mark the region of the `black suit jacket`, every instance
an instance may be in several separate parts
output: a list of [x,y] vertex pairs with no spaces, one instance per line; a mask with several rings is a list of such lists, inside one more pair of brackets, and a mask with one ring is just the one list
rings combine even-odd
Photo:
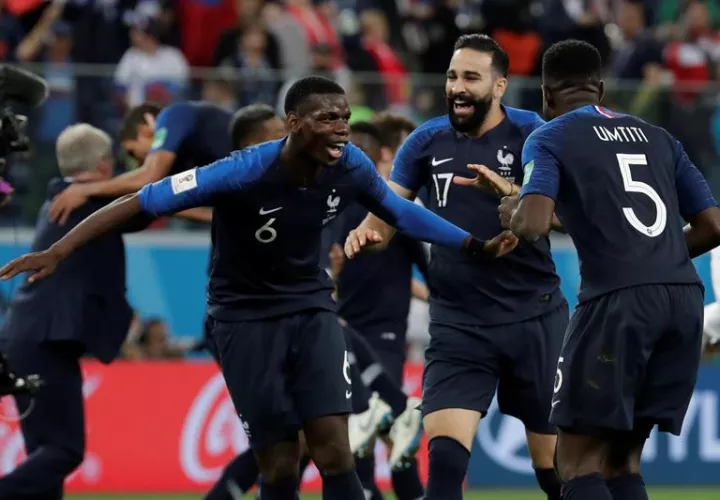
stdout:
[[[126,283],[125,250],[121,232],[112,232],[93,240],[77,250],[59,264],[54,274],[43,280],[32,284],[25,280],[14,295],[0,331],[0,339],[40,343],[50,341],[76,341],[82,344],[86,353],[90,354],[107,364],[117,357],[128,332],[133,313],[126,299]],[[108,200],[91,199],[88,203],[74,211],[64,226],[53,223],[47,218],[51,199],[69,185],[64,179],[53,179],[48,186],[48,198],[40,211],[36,225],[36,232],[31,248],[32,252],[45,250],[64,236],[84,219],[107,204]],[[135,221],[128,231],[145,228],[150,220]]]

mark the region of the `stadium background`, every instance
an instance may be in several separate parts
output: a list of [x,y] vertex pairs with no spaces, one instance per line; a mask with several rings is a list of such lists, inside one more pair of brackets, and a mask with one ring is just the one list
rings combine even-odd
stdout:
[[[599,48],[607,64],[609,88],[607,104],[666,127],[678,137],[719,196],[720,111],[717,82],[720,58],[720,2],[713,0],[291,0],[65,0],[0,0],[0,61],[20,64],[43,75],[50,83],[50,97],[43,107],[30,113],[33,150],[14,163],[11,180],[17,192],[0,215],[0,263],[26,252],[48,179],[57,174],[53,143],[60,131],[69,124],[84,120],[115,134],[125,109],[146,99],[167,103],[180,99],[206,99],[233,110],[256,101],[277,106],[289,81],[312,72],[326,74],[343,84],[352,98],[354,120],[388,108],[420,122],[444,111],[443,78],[456,36],[466,32],[482,31],[495,37],[511,55],[511,83],[504,103],[539,110],[538,73],[542,47],[569,37],[586,39]],[[68,491],[94,498],[111,493],[138,500],[152,494],[172,494],[158,498],[195,498],[213,482],[223,464],[247,444],[215,366],[202,354],[178,354],[201,334],[209,237],[204,227],[166,218],[144,233],[128,237],[128,293],[139,317],[124,360],[108,367],[88,361],[85,366],[85,393],[88,415],[88,448],[85,462],[68,482]],[[644,463],[648,484],[662,486],[652,498],[720,498],[720,402],[720,366],[709,361],[703,366],[682,436],[675,438],[653,436],[645,451]],[[479,428],[468,473],[468,488],[494,490],[477,494],[478,498],[525,500],[538,497],[520,422],[492,412]],[[422,305],[415,303],[406,390],[419,392],[427,317]],[[552,244],[565,295],[573,306],[579,280],[576,255],[569,240],[557,237]],[[0,474],[13,468],[22,457],[22,441],[16,425],[0,422]],[[135,345],[142,322],[157,319],[153,345]],[[695,260],[707,287],[706,302],[715,300],[709,280],[709,257]],[[382,451],[378,449],[378,478],[387,487],[388,473]],[[1,284],[0,309],[5,307],[17,283]],[[305,476],[307,491],[318,490],[317,470],[311,468]],[[118,151],[118,171],[135,167]],[[1,400],[4,413],[13,413],[9,399]]]

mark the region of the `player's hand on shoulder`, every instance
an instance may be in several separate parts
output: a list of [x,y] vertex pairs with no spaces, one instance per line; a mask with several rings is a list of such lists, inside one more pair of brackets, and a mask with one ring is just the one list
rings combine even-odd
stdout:
[[55,197],[52,202],[48,213],[50,220],[61,225],[65,224],[73,211],[86,203],[89,197],[86,193],[85,189],[82,185],[74,184],[69,186]]
[[346,239],[344,247],[345,254],[349,259],[353,258],[365,248],[378,244],[383,242],[383,238],[378,231],[360,227],[350,232]]
[[507,230],[485,242],[483,249],[485,252],[495,257],[501,257],[514,250],[518,243],[518,239],[511,231]]
[[21,273],[29,271],[36,271],[28,279],[31,283],[47,277],[53,273],[61,260],[61,256],[51,250],[45,251],[37,252],[24,255],[12,261],[4,266],[0,269],[0,280],[8,280]]
[[499,206],[498,210],[501,226],[505,229],[510,229],[510,221],[514,212],[517,208],[519,204],[519,198],[516,194],[515,196],[506,196],[502,198]]
[[517,193],[517,187],[507,179],[498,174],[484,165],[468,164],[467,167],[476,176],[470,178],[455,175],[452,182],[457,185],[475,187],[480,189],[489,190],[495,193],[499,196],[507,196]]

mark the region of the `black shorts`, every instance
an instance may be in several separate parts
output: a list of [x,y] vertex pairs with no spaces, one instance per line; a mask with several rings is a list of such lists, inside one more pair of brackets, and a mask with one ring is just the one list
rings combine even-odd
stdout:
[[297,437],[297,433],[303,423],[325,416],[351,413],[352,392],[348,352],[344,336],[335,313],[327,311],[316,311],[257,321],[225,322],[208,317],[206,324],[209,338],[213,343],[231,398],[252,446],[258,448]]
[[361,334],[376,354],[384,370],[391,378],[398,385],[402,386],[406,356],[406,324],[400,324],[395,327],[391,327],[378,330],[360,330]]
[[560,307],[541,316],[517,323],[495,326],[473,326],[430,323],[431,342],[426,354],[426,362],[423,378],[423,397],[422,410],[424,415],[443,409],[461,408],[480,412],[485,416],[497,389],[499,409],[502,413],[516,417],[532,432],[550,434],[556,431],[548,421],[557,361],[568,321],[568,305],[564,302]]
[[698,285],[642,285],[623,289],[609,293],[578,306],[570,322],[559,359],[552,403],[551,422],[561,428],[580,433],[591,433],[599,431],[617,431],[646,430],[657,424],[660,431],[679,435],[687,408],[693,392],[700,360],[703,323],[703,289]]

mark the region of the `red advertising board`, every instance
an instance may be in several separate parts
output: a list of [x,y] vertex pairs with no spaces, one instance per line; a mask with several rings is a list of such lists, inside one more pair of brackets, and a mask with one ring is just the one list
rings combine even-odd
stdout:
[[[138,363],[120,362],[107,366],[94,362],[83,364],[84,390],[87,418],[87,448],[84,463],[67,481],[67,490],[71,492],[200,492],[209,488],[219,475],[222,469],[234,456],[247,448],[247,440],[235,412],[220,373],[212,362],[174,362]],[[4,421],[0,422],[0,474],[6,474],[25,458],[25,454],[18,424]],[[421,365],[408,365],[406,369],[406,392],[418,396],[421,386]],[[378,444],[377,457],[379,482],[382,488],[388,488],[389,478],[385,450]],[[304,477],[303,488],[309,491],[320,490],[319,472],[311,465]],[[3,398],[0,404],[3,417],[14,415],[14,405],[11,398]],[[422,475],[426,476],[426,442],[418,454]]]

